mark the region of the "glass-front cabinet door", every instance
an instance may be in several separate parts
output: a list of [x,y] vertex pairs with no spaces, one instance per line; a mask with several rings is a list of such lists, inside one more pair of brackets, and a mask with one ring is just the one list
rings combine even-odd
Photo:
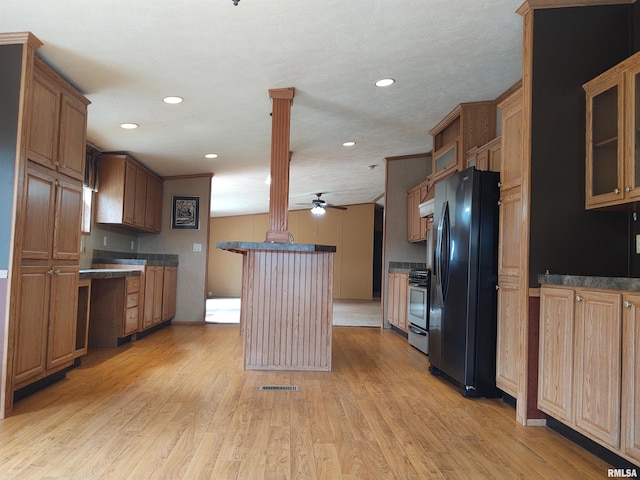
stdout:
[[624,184],[625,196],[629,199],[637,200],[640,195],[640,63],[632,67],[627,71],[625,81],[625,86],[627,94],[627,98],[625,102],[627,109],[625,121],[627,151],[625,153],[626,160],[625,165],[625,173]]
[[621,202],[624,197],[623,186],[624,164],[623,119],[623,88],[622,76],[618,74],[606,79],[599,77],[585,85],[587,97],[586,113],[587,119],[586,139],[587,143],[586,162],[586,207],[591,208]]

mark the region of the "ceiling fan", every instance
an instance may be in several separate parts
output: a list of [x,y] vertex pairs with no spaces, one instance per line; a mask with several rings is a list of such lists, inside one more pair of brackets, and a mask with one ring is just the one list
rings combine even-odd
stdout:
[[316,193],[317,198],[312,200],[312,204],[311,213],[318,216],[324,215],[326,212],[326,208],[332,208],[340,210],[346,210],[348,207],[339,206],[335,206],[327,204],[326,201],[322,200],[321,197],[322,193]]

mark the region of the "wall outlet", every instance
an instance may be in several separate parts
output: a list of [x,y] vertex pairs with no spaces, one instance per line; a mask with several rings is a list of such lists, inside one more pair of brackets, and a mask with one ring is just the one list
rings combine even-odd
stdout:
[[108,239],[106,235],[103,238],[103,246],[106,247],[108,243]]
[[134,250],[135,248],[135,243],[132,239],[130,246],[131,250]]
[[194,243],[193,246],[193,252],[201,252],[202,250],[202,245],[198,243]]

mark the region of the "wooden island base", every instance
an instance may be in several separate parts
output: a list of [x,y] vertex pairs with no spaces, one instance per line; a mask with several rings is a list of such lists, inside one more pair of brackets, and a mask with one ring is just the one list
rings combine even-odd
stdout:
[[289,370],[330,371],[332,350],[333,270],[334,246],[243,242],[222,242],[217,244],[217,248],[243,254],[243,278],[240,323],[243,340],[243,365],[245,369],[260,370]]

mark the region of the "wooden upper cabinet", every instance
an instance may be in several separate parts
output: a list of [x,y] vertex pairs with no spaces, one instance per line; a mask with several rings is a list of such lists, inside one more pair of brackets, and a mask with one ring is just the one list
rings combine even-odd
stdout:
[[80,255],[80,226],[82,206],[82,187],[79,181],[74,180],[33,163],[29,163],[25,178],[25,206],[22,226],[21,258],[25,259],[54,260],[78,260]]
[[434,128],[429,133],[433,136],[433,154],[432,179],[434,183],[443,178],[463,169],[467,161],[465,157],[470,149],[475,146],[480,146],[485,144],[496,137],[496,103],[491,101],[460,104]]
[[635,133],[640,122],[640,54],[635,54],[584,85],[586,96],[586,168],[585,205],[587,209],[637,202],[640,197],[640,138]]
[[162,207],[163,186],[162,181],[154,177],[147,177],[146,192],[145,227],[146,229],[152,231],[161,231]]
[[502,112],[502,126],[500,160],[500,168],[501,176],[500,181],[502,190],[508,189],[522,184],[524,149],[522,140],[523,134],[522,89],[520,88],[512,94],[498,105]]
[[88,100],[79,94],[60,77],[42,62],[36,59],[31,87],[28,145],[28,158],[44,166],[79,180],[84,180],[87,110]]
[[96,223],[123,225],[136,229],[155,233],[159,233],[161,229],[160,217],[162,209],[162,180],[127,155],[119,154],[103,154],[100,159],[98,165],[98,177],[99,187],[96,197]]
[[498,137],[479,147],[472,147],[472,149],[467,152],[467,157],[466,168],[474,166],[479,170],[501,172],[501,138]]

